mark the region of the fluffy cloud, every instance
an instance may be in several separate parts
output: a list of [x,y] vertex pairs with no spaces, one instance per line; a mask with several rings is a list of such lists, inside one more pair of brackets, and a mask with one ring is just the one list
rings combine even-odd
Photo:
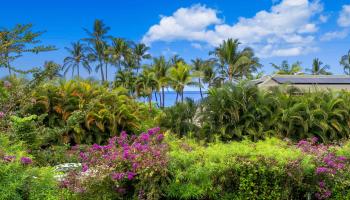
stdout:
[[305,53],[312,45],[314,41],[314,36],[318,29],[316,23],[312,21],[314,16],[322,11],[322,7],[317,0],[312,2],[305,0],[283,0],[275,5],[268,11],[263,10],[259,12],[252,18],[245,18],[241,17],[236,24],[231,25],[223,23],[224,20],[218,17],[218,11],[202,5],[195,5],[189,8],[180,8],[171,16],[163,16],[158,24],[152,26],[144,36],[142,41],[149,44],[156,41],[165,41],[186,40],[196,42],[203,42],[215,46],[221,43],[223,39],[232,38],[238,38],[243,44],[251,46],[257,50],[260,56],[293,56]]
[[350,27],[350,5],[344,5],[341,12],[340,13],[338,20],[338,22],[337,20],[339,26],[344,27]]

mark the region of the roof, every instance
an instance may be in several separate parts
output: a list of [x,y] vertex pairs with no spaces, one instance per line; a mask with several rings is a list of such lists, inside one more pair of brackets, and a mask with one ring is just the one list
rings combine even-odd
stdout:
[[350,76],[342,75],[279,75],[277,74],[272,76],[268,76],[267,78],[263,78],[255,80],[255,84],[260,84],[264,82],[268,79],[271,79],[275,81],[280,84],[286,84],[284,83],[295,84],[350,84]]

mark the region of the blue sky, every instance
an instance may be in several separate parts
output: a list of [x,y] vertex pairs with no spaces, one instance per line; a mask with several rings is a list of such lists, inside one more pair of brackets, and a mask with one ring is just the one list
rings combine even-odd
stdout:
[[[227,0],[208,1],[176,0],[168,1],[154,0],[150,1],[138,0],[127,1],[117,0],[95,0],[83,1],[79,0],[71,1],[66,0],[54,1],[35,0],[29,1],[20,0],[15,2],[9,1],[2,1],[2,10],[0,14],[0,27],[12,27],[18,23],[32,23],[35,30],[43,30],[47,31],[41,38],[44,44],[54,45],[60,50],[36,55],[26,55],[16,62],[16,66],[26,68],[41,66],[47,60],[52,60],[62,64],[62,61],[66,55],[65,46],[86,36],[83,28],[91,29],[94,19],[101,19],[111,28],[110,35],[125,38],[139,42],[144,42],[151,46],[151,54],[155,56],[163,55],[168,56],[178,54],[188,60],[198,57],[208,58],[208,52],[222,40],[231,37],[240,39],[243,46],[252,46],[264,65],[263,70],[268,74],[274,72],[269,63],[279,63],[283,60],[294,61],[301,61],[305,68],[309,67],[313,58],[318,57],[325,63],[330,65],[333,73],[339,74],[343,71],[338,61],[350,48],[350,2],[343,0],[252,0],[237,1]],[[0,76],[5,76],[6,72],[0,70]],[[114,77],[111,72],[110,78]]]

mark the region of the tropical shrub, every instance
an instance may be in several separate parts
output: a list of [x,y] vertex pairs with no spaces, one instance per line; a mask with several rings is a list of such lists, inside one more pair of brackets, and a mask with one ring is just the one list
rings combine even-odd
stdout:
[[226,84],[221,87],[209,89],[207,97],[197,106],[191,102],[187,102],[165,109],[163,117],[160,121],[160,126],[170,130],[182,136],[187,132],[195,132],[194,136],[209,141],[213,141],[217,138],[223,141],[238,140],[248,138],[254,141],[272,136],[282,138],[289,138],[296,142],[302,139],[309,138],[316,136],[323,142],[328,143],[344,139],[348,139],[350,135],[350,105],[346,102],[350,102],[350,93],[345,91],[336,92],[332,91],[304,92],[303,95],[296,95],[290,87],[287,92],[282,88],[265,91],[266,90],[259,90],[256,86],[243,82],[236,84]]
[[303,140],[296,145],[273,138],[254,143],[248,140],[240,141],[242,142],[218,143],[210,144],[206,147],[195,142],[184,139],[168,139],[170,148],[169,157],[169,167],[170,183],[166,185],[165,193],[168,199],[284,199],[349,199],[349,186],[348,182],[349,178],[350,166],[349,158],[336,155],[334,149],[329,146],[317,144],[317,139]]
[[163,115],[160,120],[160,126],[167,130],[177,133],[181,136],[187,135],[189,133],[198,134],[199,132],[199,127],[195,124],[197,109],[199,108],[197,104],[191,99],[187,98],[183,103],[176,103],[175,105],[171,107],[165,108],[164,109]]
[[133,132],[141,131],[154,126],[154,119],[158,113],[153,111],[150,112],[147,107],[137,102],[130,97],[124,88],[120,88],[110,89],[102,85],[89,81],[76,80],[56,82],[54,81],[39,85],[32,93],[30,101],[21,103],[21,112],[24,116],[30,114],[39,116],[46,114],[43,120],[43,125],[47,128],[62,128],[61,132],[57,133],[55,144],[90,144],[95,142],[100,144],[106,142],[111,137],[122,130]]
[[130,136],[123,132],[121,134],[110,139],[107,145],[102,146],[95,144],[90,147],[85,151],[80,151],[80,156],[82,164],[82,172],[72,172],[67,178],[62,181],[61,185],[76,193],[79,198],[86,199],[160,199],[163,194],[161,189],[166,180],[167,174],[167,146],[163,141],[163,134],[159,133],[159,128],[153,128],[138,136],[134,135]]
[[54,200],[64,198],[65,192],[61,190],[59,190],[57,181],[53,178],[53,170],[50,168],[38,168],[33,166],[33,160],[23,149],[23,143],[12,143],[2,132],[0,135],[0,199],[7,200],[20,200],[24,199],[33,200],[47,199]]

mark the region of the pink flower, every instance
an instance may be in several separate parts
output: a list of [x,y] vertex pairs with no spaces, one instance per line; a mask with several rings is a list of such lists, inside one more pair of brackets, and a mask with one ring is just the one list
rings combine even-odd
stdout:
[[123,173],[115,173],[115,171],[112,175],[112,179],[114,180],[118,180],[116,181],[121,180],[124,178],[125,174]]
[[136,175],[136,173],[132,172],[128,172],[127,174],[128,180],[132,180]]
[[0,112],[0,119],[4,117],[5,115],[5,113],[1,111]]
[[162,141],[164,139],[164,135],[163,134],[159,134],[157,137],[158,142],[159,141]]
[[22,164],[27,165],[28,165],[32,163],[32,159],[28,157],[22,157],[20,160]]
[[85,163],[83,163],[82,168],[82,172],[86,172],[88,169],[88,165]]

